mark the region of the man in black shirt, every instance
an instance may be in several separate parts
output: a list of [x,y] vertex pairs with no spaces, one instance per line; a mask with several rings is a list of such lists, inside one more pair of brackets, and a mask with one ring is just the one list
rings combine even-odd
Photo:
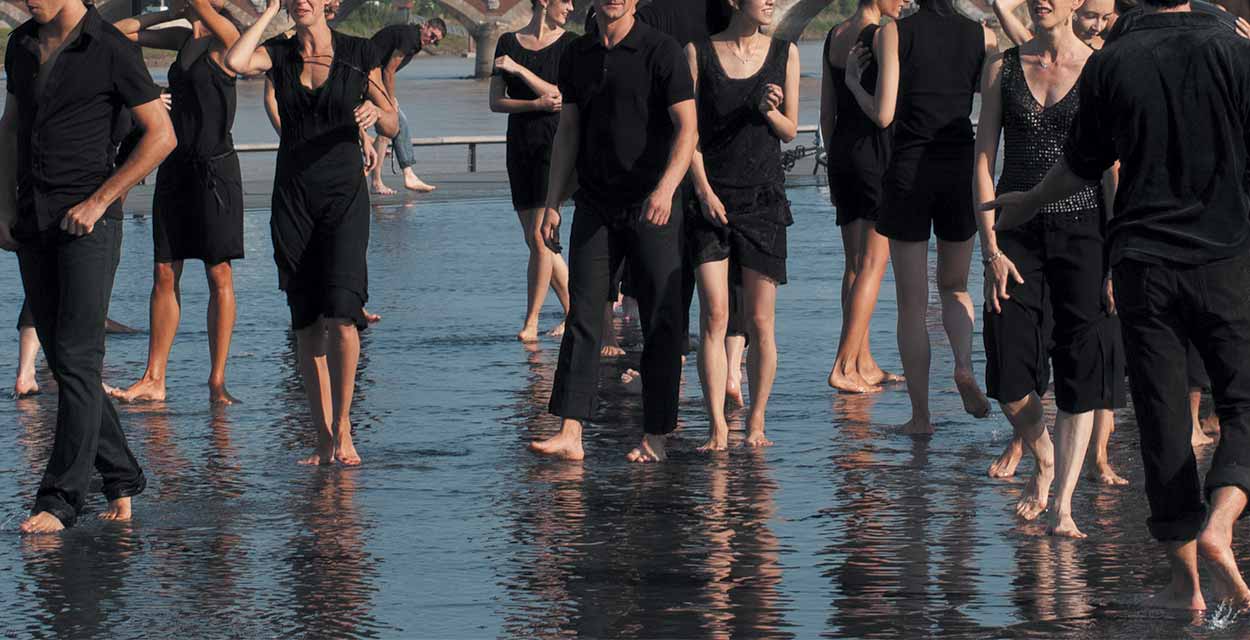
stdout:
[[697,129],[692,77],[682,50],[674,39],[634,19],[635,0],[595,0],[597,32],[575,40],[562,58],[559,85],[564,105],[553,147],[543,234],[549,245],[558,244],[561,201],[576,167],[579,189],[574,197],[577,206],[571,231],[570,306],[550,403],[551,412],[564,418],[560,435],[531,445],[536,452],[571,459],[582,459],[581,424],[596,414],[603,302],[608,298],[612,275],[624,257],[629,259],[643,327],[644,347],[641,361],[645,438],[627,457],[638,462],[664,460],[664,436],[676,427],[684,331],[681,305],[682,213],[673,200],[693,154]]
[[[394,144],[395,157],[404,176],[405,189],[420,192],[429,192],[435,188],[421,180],[414,172],[415,159],[407,118],[399,107],[395,84],[397,72],[409,63],[414,56],[425,46],[435,46],[445,37],[447,29],[445,22],[439,18],[434,18],[421,25],[391,25],[380,30],[370,39],[378,55],[376,66],[381,67],[384,86],[399,115],[399,131],[395,138],[400,143]],[[382,179],[382,162],[390,139],[378,133],[375,144],[379,161],[373,170],[372,185],[373,191],[381,195],[394,195],[395,191],[386,186]]]
[[[1026,193],[1005,194],[985,206],[1001,208],[997,228],[1010,228],[1032,217],[1040,205],[1058,200],[1098,177],[1118,159],[1121,179],[1108,232],[1109,257],[1124,335],[1135,412],[1138,420],[1151,516],[1147,522],[1152,536],[1167,544],[1173,582],[1154,602],[1163,606],[1197,609],[1206,607],[1198,585],[1197,554],[1208,560],[1220,598],[1250,605],[1250,592],[1238,569],[1231,548],[1234,522],[1243,514],[1250,488],[1250,299],[1244,291],[1250,279],[1250,200],[1244,182],[1250,138],[1250,44],[1210,15],[1191,12],[1187,1],[1147,0],[1142,16],[1090,59],[1079,82],[1080,109],[1063,156],[1040,185]],[[1221,428],[1221,438],[1203,489],[1190,440],[1191,424],[1186,398],[1186,343],[1193,342],[1206,362]]]
[[[10,34],[5,61],[8,93],[0,131],[0,247],[17,251],[26,296],[49,364],[59,388],[55,442],[30,517],[19,527],[26,533],[53,532],[72,524],[83,507],[93,468],[100,472],[109,504],[103,519],[129,519],[130,497],[143,491],[146,478],[128,447],[115,410],[102,391],[101,376],[106,315],[121,244],[121,197],[175,148],[175,137],[159,91],[149,76],[138,48],[80,0],[44,0],[30,7],[33,17]],[[145,134],[124,164],[114,172],[113,129],[121,109],[128,109]]]

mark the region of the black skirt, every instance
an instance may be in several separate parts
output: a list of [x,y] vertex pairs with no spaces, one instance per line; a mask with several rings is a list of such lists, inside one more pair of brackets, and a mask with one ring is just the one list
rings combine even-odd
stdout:
[[211,158],[172,156],[163,163],[158,171],[154,200],[153,240],[155,262],[165,262],[192,259],[203,260],[207,265],[244,258],[242,182],[238,157],[234,150]]
[[782,185],[768,184],[748,187],[714,187],[714,191],[725,207],[729,225],[721,227],[713,224],[704,217],[696,199],[690,199],[688,205],[689,253],[694,264],[730,259],[735,268],[749,268],[781,284],[786,284],[787,227],[794,223],[789,204]]

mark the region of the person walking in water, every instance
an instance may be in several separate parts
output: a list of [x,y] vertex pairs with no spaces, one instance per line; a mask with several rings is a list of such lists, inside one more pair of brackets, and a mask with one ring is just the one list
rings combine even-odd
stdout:
[[[1015,435],[1033,455],[1038,465],[1017,506],[1017,514],[1030,521],[1047,509],[1051,479],[1057,479],[1057,504],[1050,514],[1050,535],[1085,538],[1073,520],[1071,502],[1093,427],[1095,410],[1110,411],[1124,405],[1122,348],[1116,319],[1112,316],[1102,248],[1104,211],[1100,184],[1089,184],[1076,194],[1046,207],[1032,225],[996,233],[993,212],[978,212],[985,277],[985,313],[986,387],[1012,424]],[[1070,0],[1028,0],[1036,37],[991,59],[984,73],[974,175],[977,205],[993,199],[995,166],[1001,133],[1004,140],[1002,175],[997,187],[1001,192],[1033,188],[1060,156],[1072,122],[1081,106],[1075,85],[1093,50],[1078,38],[1071,25],[1074,8]],[[1058,409],[1054,430],[1059,447],[1053,447],[1043,422],[1042,396],[1050,383],[1050,364],[1054,369],[1055,402]]]
[[324,0],[286,0],[297,33],[291,38],[273,38],[261,46],[260,37],[281,8],[278,2],[273,0],[227,53],[225,62],[236,74],[251,75],[266,72],[273,83],[282,127],[273,189],[271,231],[281,290],[285,291],[298,344],[299,363],[317,436],[316,451],[301,462],[305,464],[360,464],[351,433],[350,411],[360,347],[358,329],[367,325],[362,310],[367,298],[366,254],[369,232],[369,198],[359,140],[363,130],[380,123],[381,134],[393,136],[398,133],[398,118],[375,65],[377,58],[369,41],[332,31],[326,22]]
[[[7,95],[0,134],[0,247],[17,252],[26,297],[51,370],[59,388],[55,439],[30,517],[19,526],[23,533],[55,532],[73,524],[84,508],[93,468],[103,477],[102,490],[109,503],[101,518],[123,520],[131,518],[131,498],[144,490],[146,479],[125,438],[116,410],[105,395],[101,380],[107,311],[121,246],[121,210],[118,199],[173,151],[176,141],[169,117],[137,47],[81,0],[46,0],[29,6],[33,17],[11,33],[6,50]],[[144,134],[123,166],[113,169],[114,126],[120,109],[128,109]]]
[[764,35],[760,29],[772,23],[774,0],[734,0],[728,29],[686,46],[687,59],[694,76],[699,138],[689,171],[700,209],[688,218],[690,250],[700,292],[701,336],[699,362],[704,398],[711,424],[709,438],[699,450],[714,451],[727,449],[729,428],[725,417],[726,371],[726,333],[729,325],[731,280],[742,281],[751,355],[748,364],[750,403],[745,444],[751,448],[771,445],[765,434],[765,413],[777,365],[774,322],[777,287],[786,282],[786,229],[793,221],[784,186],[780,144],[793,140],[797,132],[799,56],[795,45]]
[[[904,0],[862,0],[851,18],[831,29],[826,38],[822,59],[821,131],[826,149],[834,151],[827,156],[828,182],[843,242],[844,264],[841,292],[842,324],[837,354],[828,379],[829,386],[840,391],[862,393],[879,390],[880,383],[901,381],[901,377],[882,370],[872,356],[869,345],[870,322],[889,257],[889,242],[875,228],[884,196],[882,181],[888,165],[892,141],[889,128],[881,128],[865,113],[846,84],[846,63],[856,44],[874,49],[882,17],[899,20]],[[867,92],[875,91],[879,70],[875,59],[867,61],[861,73],[861,86]]]
[[[210,403],[227,405],[236,402],[226,389],[225,374],[236,311],[231,262],[244,257],[242,178],[231,135],[236,103],[235,75],[224,68],[224,52],[239,38],[239,31],[222,12],[225,0],[191,0],[187,3],[175,2],[169,10],[124,19],[114,24],[126,36],[146,47],[179,52],[168,73],[172,101],[171,116],[179,145],[158,170],[153,206],[154,275],[151,296],[148,364],[142,378],[127,389],[110,391],[114,398],[125,402],[165,400],[168,361],[180,318],[180,280],[185,259],[203,260],[209,284],[208,331],[211,367],[208,382]],[[155,27],[182,18],[190,19],[191,27]]]
[[603,306],[619,263],[628,256],[642,321],[644,344],[641,367],[645,437],[626,457],[635,463],[665,460],[665,435],[676,428],[681,370],[683,327],[681,272],[683,223],[677,189],[689,166],[698,130],[690,70],[679,44],[670,37],[634,19],[635,0],[593,0],[598,31],[574,40],[562,61],[558,86],[564,103],[553,147],[543,227],[544,239],[551,247],[559,238],[560,204],[576,167],[579,189],[573,196],[577,205],[571,230],[570,306],[549,407],[552,413],[563,418],[559,435],[530,445],[534,452],[574,460],[583,458],[582,423],[594,417],[597,407]]
[[[399,116],[399,132],[394,137],[393,150],[403,175],[405,189],[420,192],[434,191],[435,187],[426,183],[417,176],[413,168],[416,162],[407,119],[398,103],[395,80],[397,72],[408,64],[414,56],[427,46],[435,46],[446,36],[447,24],[440,18],[433,18],[420,25],[391,25],[383,28],[370,39],[377,52],[377,66],[381,68],[383,84]],[[374,192],[380,195],[395,195],[395,191],[386,186],[382,179],[382,170],[387,144],[392,143],[392,138],[379,132],[375,142],[378,162],[372,169],[372,187]]]
[[[913,414],[902,430],[909,435],[933,434],[929,403],[930,347],[927,326],[930,227],[937,238],[937,282],[941,301],[943,322],[955,359],[954,380],[966,411],[979,419],[987,416],[991,406],[977,383],[971,360],[974,311],[967,283],[976,225],[970,189],[974,134],[969,116],[985,56],[997,48],[994,32],[958,14],[950,0],[920,0],[917,13],[884,26],[872,52],[858,44],[847,60],[846,84],[865,113],[881,128],[894,127],[892,157],[884,181],[884,199],[876,230],[888,240],[898,296],[898,343]],[[863,69],[870,58],[879,64],[876,92],[870,95],[862,86]]]
[[[549,287],[555,291],[566,315],[568,311],[568,268],[562,256],[547,247],[541,236],[541,225],[547,197],[546,193],[552,145],[559,122],[562,99],[557,83],[561,59],[576,36],[563,28],[573,9],[572,0],[533,0],[533,18],[523,30],[502,35],[495,50],[495,74],[491,80],[490,107],[493,112],[508,113],[506,160],[512,199],[529,252],[527,271],[527,304],[525,320],[517,339],[523,342],[537,342],[539,317]],[[563,336],[564,320],[548,335]]]
[[[1042,207],[1078,193],[1118,160],[1123,168],[1108,238],[1117,308],[1122,323],[1134,409],[1139,427],[1151,536],[1165,544],[1172,580],[1150,603],[1166,607],[1203,610],[1207,605],[1199,584],[1198,556],[1210,567],[1216,597],[1242,608],[1250,604],[1250,592],[1238,568],[1232,547],[1235,522],[1244,512],[1250,487],[1250,354],[1250,300],[1243,289],[1250,272],[1250,204],[1244,187],[1250,142],[1250,46],[1214,17],[1193,12],[1185,0],[1145,0],[1140,15],[1086,64],[1078,85],[1080,108],[1061,158],[1038,185],[1025,192],[1003,193],[982,207],[999,210],[997,230],[1013,229],[1032,219]],[[1192,341],[1206,363],[1222,434],[1203,487],[1191,441],[1191,426],[1186,398],[1186,345]]]

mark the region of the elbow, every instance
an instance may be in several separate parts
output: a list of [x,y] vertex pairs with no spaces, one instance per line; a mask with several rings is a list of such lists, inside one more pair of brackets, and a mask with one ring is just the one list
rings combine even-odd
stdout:
[[797,127],[795,127],[782,132],[778,136],[783,144],[787,144],[792,142],[796,139],[797,135]]
[[224,57],[224,63],[228,70],[236,74],[244,76],[249,75],[246,67],[247,57],[238,52],[235,47],[231,47]]
[[496,113],[506,113],[506,111],[501,103],[501,102],[492,99],[489,103],[489,107],[491,112]]
[[882,114],[878,114],[873,117],[873,120],[879,128],[884,129],[890,127],[894,119],[892,114],[888,116]]

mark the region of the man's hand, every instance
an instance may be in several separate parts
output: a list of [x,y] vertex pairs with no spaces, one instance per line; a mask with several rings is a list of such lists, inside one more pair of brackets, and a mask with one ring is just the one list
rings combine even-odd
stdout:
[[545,212],[541,229],[542,240],[551,251],[556,251],[560,245],[559,241],[560,235],[559,230],[561,222],[561,216],[558,209],[552,208],[547,208]]
[[861,43],[857,43],[851,50],[846,63],[845,76],[845,80],[848,85],[854,84],[859,86],[865,68],[871,63],[873,56],[872,50]]
[[380,113],[377,107],[370,101],[367,100],[354,109],[354,115],[357,126],[363,129],[367,129],[371,127],[378,121]]
[[1002,194],[992,200],[981,205],[980,210],[985,211],[1000,210],[994,227],[995,230],[1005,230],[1017,227],[1029,221],[1036,215],[1039,205],[1034,198],[1032,191],[1027,192],[1011,192]]
[[364,163],[364,175],[370,175],[378,166],[380,159],[374,144],[374,138],[367,133],[364,129],[360,129],[359,133]]
[[643,205],[642,214],[643,219],[650,224],[657,227],[666,225],[671,217],[671,213],[673,193],[662,193],[659,189],[650,195]]
[[92,233],[94,226],[107,210],[107,204],[102,202],[95,198],[91,197],[70,209],[61,220],[60,228],[71,235],[82,236]]

